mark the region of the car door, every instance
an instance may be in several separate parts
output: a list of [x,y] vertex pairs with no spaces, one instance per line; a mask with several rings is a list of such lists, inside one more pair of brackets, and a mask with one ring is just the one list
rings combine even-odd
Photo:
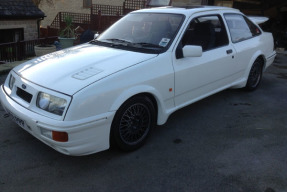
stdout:
[[236,51],[237,52],[236,61],[240,71],[241,77],[247,76],[246,72],[249,72],[248,67],[253,63],[250,63],[255,53],[263,42],[259,40],[259,35],[263,34],[262,33],[260,29],[254,24],[244,16],[240,14],[228,13],[224,14],[225,19],[230,33],[231,40]]
[[[178,44],[177,48],[173,57],[173,61],[175,73],[175,104],[180,107],[193,102],[218,91],[235,81],[238,77],[238,73],[236,64],[234,60],[235,52],[233,46],[229,42],[225,25],[222,19],[221,15],[213,14],[215,15],[205,15],[196,17],[191,20],[184,34]],[[184,57],[183,52],[184,47],[191,45],[202,46],[202,55],[195,57]]]

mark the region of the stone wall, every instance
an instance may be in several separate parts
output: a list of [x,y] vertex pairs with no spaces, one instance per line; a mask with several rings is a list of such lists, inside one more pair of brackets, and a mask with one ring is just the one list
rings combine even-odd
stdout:
[[1,29],[17,29],[21,28],[24,29],[24,40],[30,40],[37,39],[38,37],[37,20],[1,20],[0,30]]

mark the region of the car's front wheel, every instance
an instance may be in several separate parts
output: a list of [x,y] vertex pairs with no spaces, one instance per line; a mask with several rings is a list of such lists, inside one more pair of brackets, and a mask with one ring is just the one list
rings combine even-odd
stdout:
[[247,82],[245,89],[249,91],[253,91],[254,90],[258,87],[260,83],[262,78],[263,66],[263,62],[261,58],[257,58],[253,64],[250,71]]
[[116,114],[112,124],[111,131],[111,139],[110,137],[112,143],[117,145],[121,150],[128,151],[132,151],[137,149],[142,146],[150,134],[151,131],[155,125],[156,119],[156,113],[155,108],[152,101],[147,97],[142,95],[140,96],[136,96],[131,98],[124,103],[119,109]]

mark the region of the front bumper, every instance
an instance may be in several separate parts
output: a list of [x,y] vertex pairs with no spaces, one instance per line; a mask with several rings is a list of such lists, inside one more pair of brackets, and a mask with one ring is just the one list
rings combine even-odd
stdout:
[[[3,86],[1,86],[0,93],[0,100],[2,105],[6,112],[10,114],[17,123],[25,130],[49,146],[62,153],[68,155],[73,155],[77,156],[90,154],[105,150],[109,148],[109,139],[111,123],[114,116],[116,112],[108,112],[104,114],[99,115],[83,119],[74,121],[66,121],[54,120],[34,112],[20,105],[8,96],[3,89]],[[68,142],[58,142],[53,140],[46,135],[51,131],[64,132],[68,133]]]

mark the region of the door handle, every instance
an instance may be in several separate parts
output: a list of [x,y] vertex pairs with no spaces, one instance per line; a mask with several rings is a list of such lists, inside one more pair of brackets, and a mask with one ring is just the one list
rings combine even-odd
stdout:
[[227,54],[231,54],[233,51],[234,50],[230,49],[226,51]]

